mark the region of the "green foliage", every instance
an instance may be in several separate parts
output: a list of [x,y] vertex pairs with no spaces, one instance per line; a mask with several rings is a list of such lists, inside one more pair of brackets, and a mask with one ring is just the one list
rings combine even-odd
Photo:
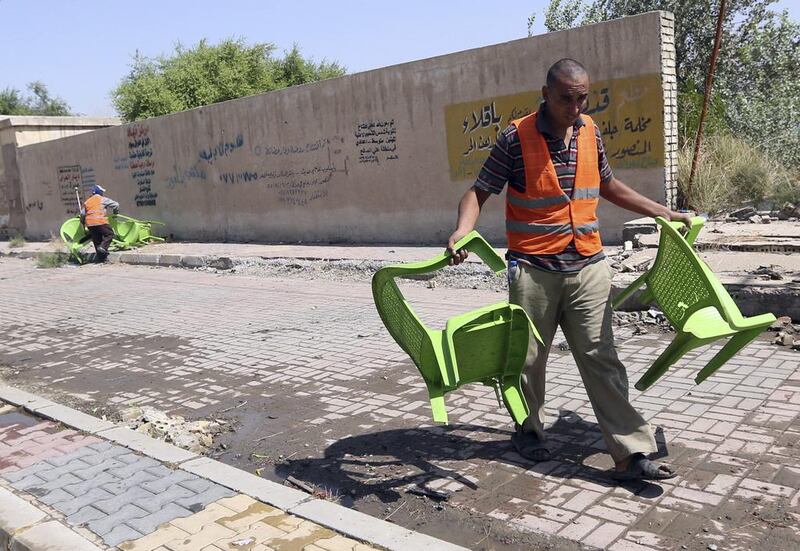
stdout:
[[798,184],[790,176],[789,172],[771,156],[760,151],[739,138],[729,133],[721,133],[705,137],[701,147],[700,159],[691,189],[687,189],[693,153],[693,143],[688,142],[680,149],[678,159],[678,183],[682,193],[687,196],[691,205],[700,212],[714,213],[731,206],[746,203],[758,204],[767,199],[778,205],[789,199],[792,190],[798,190]]
[[[704,97],[702,93],[697,91],[696,87],[691,84],[682,84],[679,88],[677,101],[678,113],[678,127],[679,147],[683,147],[688,142],[693,144],[697,133]],[[708,135],[730,131],[726,117],[725,105],[719,93],[715,91],[712,95],[708,108],[704,126],[704,134]]]
[[[745,138],[747,142],[765,151],[788,167],[800,167],[800,79],[800,24],[789,19],[786,12],[778,14],[769,9],[776,0],[728,0],[724,19],[722,43],[714,81],[712,99],[706,124],[706,133],[711,134],[729,131]],[[551,0],[545,11],[545,24],[549,31],[554,31],[656,10],[671,11],[675,16],[676,64],[679,94],[678,103],[679,143],[692,142],[696,132],[719,9],[719,2],[701,2],[697,0],[587,0]]]
[[36,80],[27,86],[34,97],[26,97],[17,89],[6,87],[0,94],[0,115],[31,115],[54,116],[70,116],[70,109],[65,101],[57,97],[51,97],[45,84]]
[[189,50],[178,44],[170,57],[147,58],[136,52],[131,71],[112,92],[112,100],[119,114],[127,121],[153,117],[286,87],[343,75],[346,71],[336,63],[317,63],[302,57],[296,44],[281,60],[273,58],[274,45],[265,43],[247,46],[242,39],[228,39],[216,45],[209,45],[204,39]]

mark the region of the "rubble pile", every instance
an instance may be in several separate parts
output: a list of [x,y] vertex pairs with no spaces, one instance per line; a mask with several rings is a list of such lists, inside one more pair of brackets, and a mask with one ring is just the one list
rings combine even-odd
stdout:
[[122,410],[119,414],[121,423],[127,427],[152,437],[175,445],[189,451],[201,454],[207,451],[212,446],[214,437],[223,431],[223,426],[227,423],[222,420],[209,421],[205,420],[193,421],[186,421],[182,416],[170,416],[164,412],[148,406],[132,407]]
[[644,311],[633,311],[629,312],[617,311],[613,313],[614,324],[619,327],[625,327],[632,330],[634,335],[646,334],[653,330],[657,330],[661,332],[674,332],[674,328],[667,319],[663,312],[654,308]]
[[800,324],[793,324],[792,319],[787,316],[781,316],[769,327],[770,331],[775,331],[775,336],[772,342],[777,345],[790,347],[795,350],[800,350]]
[[778,220],[794,222],[800,220],[800,206],[787,202],[778,209],[768,211],[756,210],[756,208],[751,206],[742,207],[726,213],[720,213],[719,215],[712,217],[712,220],[722,220],[726,222],[741,223],[767,224]]

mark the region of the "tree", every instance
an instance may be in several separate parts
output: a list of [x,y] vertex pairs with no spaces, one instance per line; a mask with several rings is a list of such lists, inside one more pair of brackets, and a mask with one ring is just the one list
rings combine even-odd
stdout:
[[17,89],[6,87],[0,94],[0,115],[32,115],[55,116],[70,116],[70,109],[65,101],[57,97],[51,97],[45,84],[39,81],[31,82],[27,87],[32,93],[33,97],[26,97]]
[[[770,147],[771,153],[788,166],[800,168],[800,129],[795,122],[800,112],[800,84],[796,76],[800,73],[800,25],[790,20],[787,13],[778,14],[768,9],[777,0],[729,0],[724,20],[722,45],[714,81],[709,132],[731,130],[761,148]],[[552,0],[545,12],[545,25],[550,32],[587,24],[657,10],[671,11],[675,16],[676,63],[679,95],[679,140],[683,142],[694,137],[713,42],[719,3],[694,0],[593,0],[587,4],[580,0]]]
[[176,45],[174,54],[168,57],[148,58],[136,52],[131,71],[112,92],[112,102],[123,119],[130,121],[153,117],[246,96],[343,75],[346,70],[335,62],[316,62],[302,57],[296,44],[282,59],[273,58],[274,44],[260,43],[249,46],[241,39],[228,39],[216,45],[210,45],[203,39],[194,48],[186,49],[180,44]]

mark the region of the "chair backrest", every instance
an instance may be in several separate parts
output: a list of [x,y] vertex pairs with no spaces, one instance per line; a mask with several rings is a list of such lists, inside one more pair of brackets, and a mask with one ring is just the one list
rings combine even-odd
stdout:
[[647,286],[669,321],[677,328],[682,328],[686,320],[693,312],[709,306],[721,306],[714,283],[710,278],[714,277],[683,236],[663,218],[656,218],[656,222],[661,226],[661,231],[658,252],[654,263],[648,274]]
[[[409,356],[425,377],[434,377],[434,373],[426,373],[427,360],[433,360],[436,354],[433,339],[441,339],[442,332],[428,329],[417,316],[394,281],[397,277],[423,274],[436,271],[448,265],[451,257],[445,252],[429,260],[399,265],[385,266],[374,275],[372,282],[373,299],[380,316],[390,334]],[[496,272],[504,270],[506,265],[496,252],[477,232],[472,231],[455,245],[456,249],[464,248],[475,253]],[[446,343],[436,342],[440,344],[446,347]]]
[[66,220],[62,225],[60,229],[60,235],[63,241],[68,244],[75,242],[78,242],[87,235],[85,230],[78,217],[74,217]]
[[417,367],[421,366],[424,350],[431,347],[430,340],[430,332],[416,315],[393,279],[400,273],[391,267],[387,267],[378,271],[373,278],[372,285],[374,303],[385,326],[394,339],[411,358]]
[[137,244],[135,243],[140,239],[139,234],[137,220],[121,215],[111,215],[109,218],[109,222],[115,234],[115,238],[129,246]]

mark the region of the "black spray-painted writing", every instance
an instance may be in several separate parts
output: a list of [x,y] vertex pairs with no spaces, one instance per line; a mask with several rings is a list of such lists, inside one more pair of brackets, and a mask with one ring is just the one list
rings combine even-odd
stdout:
[[354,134],[359,152],[358,162],[366,164],[373,163],[380,164],[381,160],[398,160],[397,150],[395,120],[386,120],[368,121],[359,123]]
[[[478,110],[474,111],[465,117],[462,123],[462,133],[465,134],[471,134],[477,130],[488,128],[492,128],[494,134],[499,133],[501,128],[502,114],[497,115],[495,101],[492,102],[484,105]],[[461,155],[467,157],[477,151],[482,151],[490,149],[494,146],[495,140],[493,137],[486,135],[475,137],[470,135],[466,149]]]
[[234,151],[240,148],[244,145],[244,138],[241,133],[236,136],[235,141],[221,141],[213,146],[202,150],[199,153],[199,158],[204,161],[211,163],[216,159],[220,157],[226,157]]
[[59,187],[59,196],[62,204],[66,209],[68,215],[78,215],[80,208],[80,203],[78,195],[78,190],[82,188],[81,165],[70,165],[68,166],[62,166],[57,168],[57,179]]
[[[138,191],[135,197],[136,207],[149,206],[155,206],[158,194],[152,190],[153,178],[155,174],[155,164],[153,160],[153,148],[148,125],[137,124],[127,128],[128,148],[128,168],[131,178],[137,186]],[[115,167],[118,164],[115,157]]]
[[257,144],[251,147],[251,152],[257,156],[274,156],[295,155],[313,152],[322,150],[329,146],[330,142],[329,138],[322,138],[316,141],[304,144],[276,145],[262,144]]
[[169,189],[173,189],[178,185],[184,185],[193,180],[206,180],[207,174],[205,170],[199,166],[200,160],[193,165],[186,169],[179,168],[177,165],[173,164],[173,174],[166,179],[166,184]]

